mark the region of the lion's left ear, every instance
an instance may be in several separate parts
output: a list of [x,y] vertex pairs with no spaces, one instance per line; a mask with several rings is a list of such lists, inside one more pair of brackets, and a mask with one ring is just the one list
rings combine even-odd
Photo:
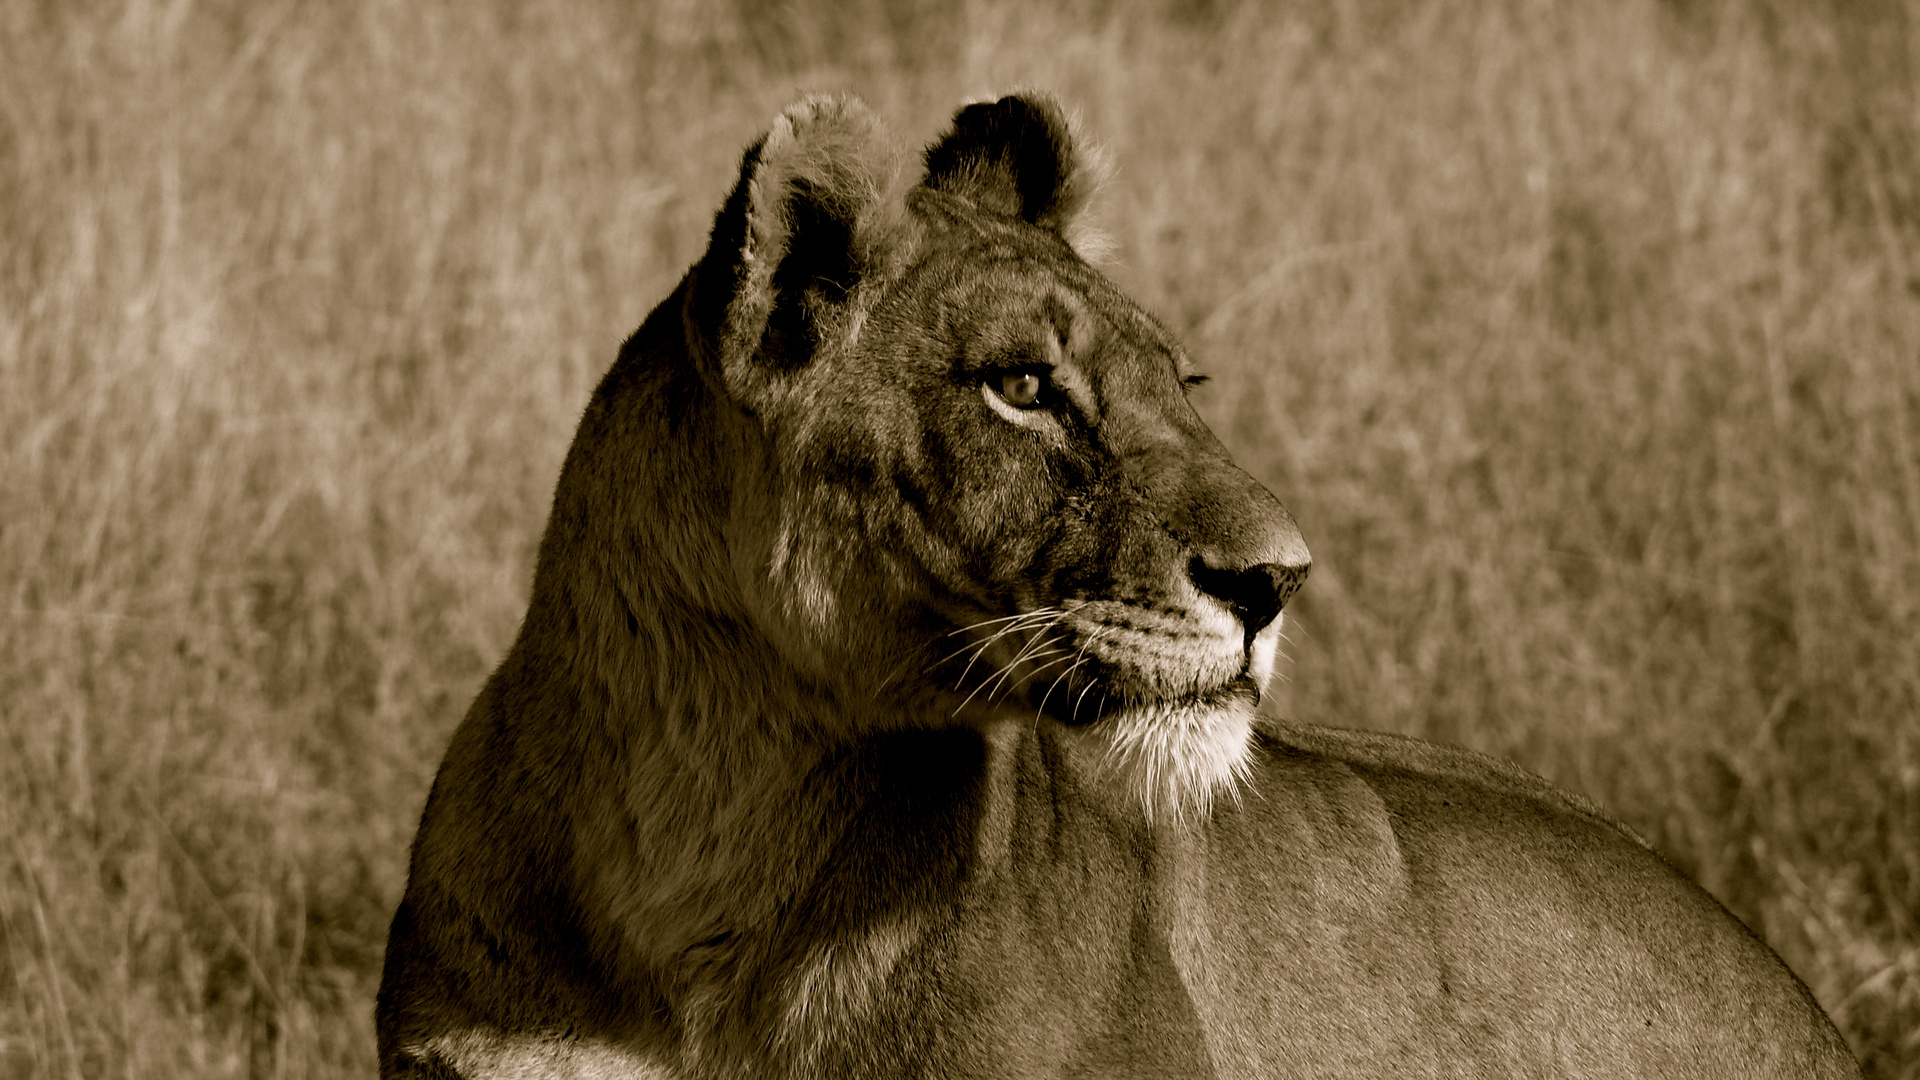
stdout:
[[817,96],[789,106],[744,157],[737,186],[716,219],[708,251],[698,267],[689,311],[703,340],[718,345],[720,365],[730,391],[751,409],[778,374],[804,367],[832,333],[852,291],[866,273],[870,259],[861,244],[860,225],[879,200],[892,164],[877,121],[860,100]]
[[971,104],[956,113],[952,130],[926,150],[926,187],[961,198],[984,210],[1020,219],[1062,234],[1082,205],[1092,184],[1074,148],[1070,126],[1058,105],[1045,95],[1023,94],[1003,97],[997,102]]

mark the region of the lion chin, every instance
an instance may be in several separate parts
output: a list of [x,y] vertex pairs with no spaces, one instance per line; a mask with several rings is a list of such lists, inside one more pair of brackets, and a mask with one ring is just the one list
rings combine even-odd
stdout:
[[1096,721],[1078,726],[1070,716],[1064,722],[1084,739],[1099,743],[1100,776],[1121,789],[1140,807],[1150,826],[1181,827],[1207,819],[1222,797],[1236,806],[1251,777],[1250,757],[1256,709],[1274,673],[1283,619],[1277,618],[1250,643],[1244,673],[1211,690],[1185,696],[1125,704],[1105,710]]
[[1254,715],[1253,702],[1236,693],[1221,699],[1156,703],[1127,707],[1102,719],[1087,735],[1103,740],[1102,770],[1110,781],[1123,785],[1141,808],[1149,825],[1182,825],[1207,818],[1220,796],[1238,802],[1240,791],[1250,780],[1249,758]]

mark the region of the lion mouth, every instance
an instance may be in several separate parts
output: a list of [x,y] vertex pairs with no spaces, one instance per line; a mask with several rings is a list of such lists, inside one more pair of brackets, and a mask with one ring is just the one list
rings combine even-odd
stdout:
[[969,623],[948,636],[972,637],[941,660],[942,679],[961,700],[955,714],[977,703],[991,709],[1023,702],[1035,718],[1046,717],[1071,728],[1089,727],[1116,716],[1188,715],[1223,709],[1246,711],[1259,704],[1268,670],[1257,641],[1226,640],[1212,628],[1127,607],[1101,611],[1088,602],[1072,609],[1048,608]]
[[1261,698],[1260,685],[1247,673],[1243,671],[1220,685],[1187,693],[1152,695],[1118,690],[1112,681],[1096,678],[1069,687],[1061,684],[1028,684],[1027,701],[1036,711],[1067,727],[1087,728],[1117,715],[1145,710],[1170,711],[1222,709],[1236,706],[1249,707],[1257,705]]

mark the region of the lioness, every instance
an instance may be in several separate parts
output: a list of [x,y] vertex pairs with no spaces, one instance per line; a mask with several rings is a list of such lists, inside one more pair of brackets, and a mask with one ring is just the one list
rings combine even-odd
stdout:
[[1581,799],[1499,761],[1418,741],[1254,719],[1289,597],[1308,573],[1308,550],[1280,502],[1230,461],[1186,399],[1198,376],[1166,331],[1077,256],[1067,237],[1090,184],[1059,109],[1039,96],[966,106],[903,183],[869,113],[855,101],[812,98],[788,109],[749,151],[702,258],[626,344],[589,404],[559,480],[522,632],[455,735],[428,802],[389,943],[377,1015],[384,1077],[1855,1077],[1846,1047],[1801,984],[1740,924],[1627,831]]

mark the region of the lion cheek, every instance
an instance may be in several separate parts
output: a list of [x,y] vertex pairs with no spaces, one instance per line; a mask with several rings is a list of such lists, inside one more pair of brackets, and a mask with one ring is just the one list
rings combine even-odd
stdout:
[[843,616],[843,603],[826,568],[830,561],[817,545],[800,538],[805,532],[789,523],[771,526],[748,515],[738,515],[727,535],[734,576],[749,619],[796,668],[816,676],[830,668],[835,636],[830,628]]
[[847,624],[842,597],[829,571],[822,566],[818,551],[807,550],[770,568],[759,585],[764,601],[756,606],[760,627],[795,665],[818,679],[837,667],[836,657],[847,651]]
[[893,670],[902,640],[904,578],[910,571],[893,557],[861,541],[851,526],[828,527],[791,520],[773,532],[772,543],[736,554],[736,566],[753,621],[788,662],[818,685],[870,692],[867,682]]

